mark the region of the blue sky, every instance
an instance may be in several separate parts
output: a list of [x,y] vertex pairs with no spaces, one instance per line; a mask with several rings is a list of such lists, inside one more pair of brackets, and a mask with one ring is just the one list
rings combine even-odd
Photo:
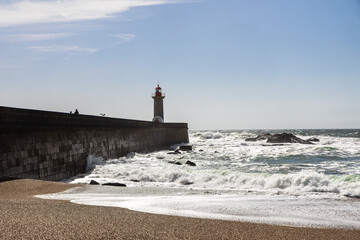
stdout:
[[79,108],[80,113],[98,115],[102,113],[112,117],[152,120],[153,110],[152,93],[158,81],[166,94],[164,102],[166,122],[188,122],[190,129],[329,128],[360,128],[360,0],[304,0],[300,1],[270,0],[188,0],[184,1],[158,0],[149,1],[143,0],[93,0],[41,1],[8,0],[0,2],[0,105],[6,106],[66,112]]

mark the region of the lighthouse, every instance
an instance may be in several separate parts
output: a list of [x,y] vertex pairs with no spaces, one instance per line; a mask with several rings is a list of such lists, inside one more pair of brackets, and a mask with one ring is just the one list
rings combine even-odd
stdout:
[[162,93],[162,89],[161,88],[159,85],[159,83],[155,89],[155,93],[151,95],[154,100],[154,116],[153,121],[156,122],[164,122],[163,104],[163,100],[165,97],[166,96]]

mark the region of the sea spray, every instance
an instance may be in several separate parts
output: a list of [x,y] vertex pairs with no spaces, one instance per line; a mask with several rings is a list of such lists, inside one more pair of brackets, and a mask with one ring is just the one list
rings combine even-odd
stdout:
[[[360,182],[360,139],[357,135],[358,131],[324,130],[295,130],[294,133],[301,133],[303,138],[308,137],[317,137],[321,141],[313,145],[293,144],[273,145],[262,142],[245,142],[245,138],[254,136],[261,131],[194,131],[190,133],[190,140],[194,150],[173,155],[167,154],[167,150],[145,154],[131,153],[124,157],[117,159],[111,159],[104,161],[101,157],[89,156],[87,165],[88,173],[84,178],[70,179],[75,183],[85,183],[94,178],[116,180],[126,183],[130,186],[159,186],[210,189],[227,189],[260,192],[264,194],[283,194],[298,195],[321,194],[326,195],[352,196],[356,197],[360,196],[359,186]],[[186,161],[196,162],[196,167],[187,166]],[[177,162],[177,165],[170,163]]]
[[89,155],[87,158],[87,162],[86,169],[87,172],[92,170],[94,169],[96,165],[100,165],[104,164],[104,159],[101,157],[97,157],[93,155]]
[[[88,183],[95,178],[99,183],[114,182],[124,183],[129,187],[115,194],[103,187],[104,194],[98,194],[98,187],[94,193],[86,191],[63,197],[71,199],[76,203],[123,207],[139,211],[186,216],[260,222],[298,226],[339,227],[360,228],[360,139],[359,130],[292,130],[293,133],[304,139],[314,137],[321,140],[312,145],[296,144],[269,144],[264,141],[254,142],[245,142],[245,138],[253,137],[266,131],[261,130],[247,131],[190,131],[190,140],[194,151],[177,154],[168,154],[169,150],[150,153],[131,153],[121,158],[104,160],[89,156],[88,161],[89,171],[84,175],[66,180],[75,183]],[[196,166],[187,166],[186,161],[195,162]],[[279,133],[273,130],[269,133]]]

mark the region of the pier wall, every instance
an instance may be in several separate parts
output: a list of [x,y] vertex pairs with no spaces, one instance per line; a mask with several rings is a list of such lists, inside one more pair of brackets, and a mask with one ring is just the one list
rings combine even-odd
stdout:
[[131,152],[149,152],[168,148],[175,143],[188,143],[188,128],[186,123],[154,123],[154,122],[81,115],[33,110],[0,107],[0,179],[13,178],[28,178],[48,180],[61,180],[85,171],[87,162],[86,160],[89,155],[101,156],[105,159],[122,157]]

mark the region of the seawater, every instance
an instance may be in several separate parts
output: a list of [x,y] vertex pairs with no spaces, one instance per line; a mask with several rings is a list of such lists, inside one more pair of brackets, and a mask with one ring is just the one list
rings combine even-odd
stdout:
[[[259,130],[255,131],[190,131],[190,142],[194,151],[173,155],[167,151],[162,151],[145,154],[133,153],[121,158],[106,161],[92,156],[88,157],[88,168],[93,169],[91,173],[82,178],[70,179],[74,183],[87,183],[92,179],[103,183],[113,181],[124,183],[130,186],[158,186],[226,190],[241,190],[271,194],[306,195],[310,194],[335,195],[360,197],[360,130],[296,130],[291,132],[304,139],[312,137],[317,137],[320,141],[312,145],[296,144],[268,144],[264,141],[256,142],[246,142],[245,138],[254,136],[264,131]],[[189,160],[193,162],[198,166],[194,167],[185,164]],[[168,162],[179,162],[184,165],[175,165]],[[282,132],[274,130],[270,133]]]
[[[74,197],[77,193],[73,192],[73,201],[80,203],[124,207],[135,210],[157,213],[187,216],[251,221],[300,226],[341,227],[360,228],[360,157],[360,129],[348,129],[344,130],[272,130],[190,131],[190,143],[193,147],[193,151],[179,154],[168,154],[169,150],[150,153],[132,153],[122,158],[106,160],[92,156],[88,157],[88,173],[66,180],[72,183],[89,183],[92,179],[101,183],[112,182],[126,183],[129,188],[152,189],[148,194],[130,195],[113,194],[106,200],[104,193],[99,195],[89,190],[88,195],[93,197]],[[312,145],[296,144],[269,144],[264,141],[254,142],[245,142],[246,137],[253,137],[262,132],[278,133],[283,132],[290,132],[304,139],[314,137],[320,140]],[[168,189],[168,194],[156,194],[157,189]],[[196,167],[187,165],[186,160],[196,163]],[[170,162],[179,162],[183,165],[175,165]],[[178,189],[177,194],[173,194],[174,189]]]

